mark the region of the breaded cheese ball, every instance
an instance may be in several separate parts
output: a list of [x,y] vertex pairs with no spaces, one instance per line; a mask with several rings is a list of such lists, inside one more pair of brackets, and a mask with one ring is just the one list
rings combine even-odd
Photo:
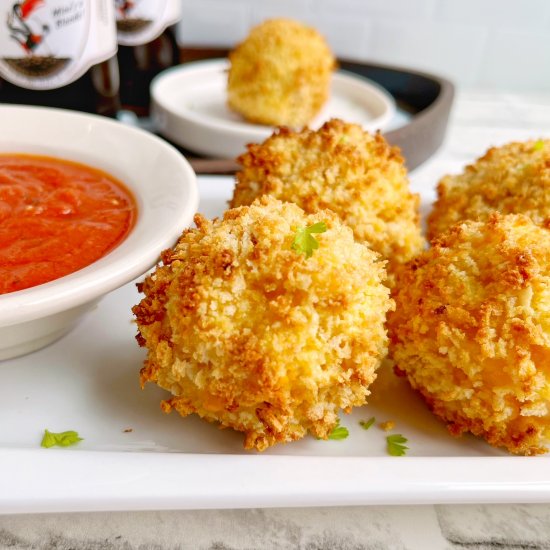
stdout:
[[545,445],[550,432],[550,229],[535,225],[529,218],[521,215],[502,215],[494,213],[485,222],[469,221],[456,225],[433,243],[433,247],[408,264],[401,274],[395,294],[396,311],[389,315],[390,347],[397,373],[405,373],[413,388],[420,392],[432,410],[448,424],[449,431],[456,436],[466,431],[483,437],[492,445],[505,448],[512,453],[531,455],[546,452]]
[[331,209],[353,230],[356,240],[365,243],[389,261],[388,269],[391,274],[397,265],[409,260],[423,249],[425,242],[421,233],[419,215],[419,196],[410,192],[406,169],[399,149],[388,144],[381,134],[369,134],[358,125],[332,119],[316,131],[305,129],[299,132],[281,129],[261,144],[249,144],[247,152],[237,159],[242,168],[237,174],[237,183],[231,203],[232,207],[250,204],[256,197],[267,194],[282,200],[296,203],[310,214],[319,209]]
[[540,140],[521,143],[517,142],[490,149],[472,165],[467,166],[462,174],[444,177],[438,184],[438,198],[428,219],[428,236],[431,240],[454,224],[469,219],[486,220],[492,212],[498,211],[504,214],[525,214],[538,224],[550,225],[550,140]]
[[[138,341],[149,350],[141,375],[142,384],[151,380],[174,395],[162,404],[167,413],[173,408],[183,416],[195,413],[204,419],[245,433],[245,448],[262,450],[279,442],[287,442],[301,438],[308,432],[319,438],[326,438],[337,424],[339,410],[350,411],[352,407],[364,404],[381,361],[387,352],[386,313],[393,304],[383,283],[386,271],[378,255],[353,239],[352,232],[329,210],[307,215],[296,205],[264,196],[252,205],[227,211],[222,218],[211,221],[196,215],[196,229],[186,230],[174,248],[162,254],[163,263],[140,287],[145,296],[134,309],[139,330]],[[292,247],[297,235],[305,236],[304,229],[321,222],[326,224],[326,232],[309,234],[319,244],[309,257]]]
[[248,37],[229,54],[230,65],[227,90],[229,107],[251,122],[268,125],[282,125],[298,128],[308,124],[318,113],[328,98],[330,89],[331,76],[336,64],[335,59],[324,39],[316,30],[293,20],[281,18],[268,20],[253,28]]

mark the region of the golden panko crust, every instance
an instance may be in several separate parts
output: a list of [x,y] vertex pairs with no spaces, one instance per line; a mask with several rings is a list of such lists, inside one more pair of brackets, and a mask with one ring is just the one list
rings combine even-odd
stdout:
[[[139,329],[138,342],[148,348],[148,355],[141,373],[142,384],[152,380],[175,396],[162,404],[165,411],[175,408],[183,416],[194,413],[205,419],[245,433],[245,448],[262,450],[276,443],[299,439],[309,432],[318,438],[326,438],[337,423],[339,409],[349,412],[352,407],[364,404],[376,371],[387,350],[385,323],[386,312],[393,304],[383,283],[385,269],[378,255],[353,239],[352,232],[329,210],[307,215],[295,205],[264,196],[252,205],[227,211],[222,218],[210,221],[198,215],[195,220],[197,228],[186,230],[174,248],[163,253],[163,264],[139,286],[145,297],[133,308]],[[328,231],[314,235],[320,246],[309,259],[291,248],[297,230],[321,221],[326,223]]]
[[230,66],[228,78],[228,104],[231,109],[239,113],[249,121],[269,125],[282,125],[299,128],[309,123],[320,110],[329,97],[331,76],[336,64],[335,59],[324,39],[316,30],[293,20],[281,18],[266,21],[252,29],[248,37],[229,54]]
[[401,274],[395,294],[396,312],[389,315],[390,349],[398,373],[405,373],[413,387],[420,392],[434,412],[446,422],[451,433],[457,435],[468,431],[485,438],[491,445],[504,447],[513,453],[531,455],[546,452],[545,444],[549,435],[550,361],[550,230],[536,225],[526,216],[492,214],[486,222],[468,221],[454,226],[433,243],[433,247],[409,263]]
[[486,220],[492,212],[497,211],[503,214],[526,214],[537,224],[550,226],[550,140],[539,140],[521,143],[517,142],[490,149],[472,165],[467,166],[462,174],[442,178],[438,185],[438,198],[428,219],[428,238],[432,240],[456,223],[467,220]]
[[413,257],[424,248],[425,242],[421,233],[419,215],[419,196],[410,192],[406,170],[399,149],[388,144],[382,135],[365,132],[360,126],[335,119],[326,122],[317,132],[305,128],[301,133],[282,128],[261,144],[248,145],[248,151],[237,159],[243,168],[237,173],[237,183],[231,203],[232,207],[250,204],[256,197],[267,194],[282,200],[296,203],[309,214],[319,209],[331,209],[353,230],[356,240],[367,244],[389,261],[388,269],[391,274],[395,267]]

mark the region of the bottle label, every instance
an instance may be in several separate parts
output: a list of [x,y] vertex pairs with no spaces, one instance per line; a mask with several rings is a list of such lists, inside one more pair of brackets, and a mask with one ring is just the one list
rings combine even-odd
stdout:
[[71,83],[83,75],[90,67],[115,55],[117,47],[112,0],[12,0],[2,2],[0,9],[0,77],[18,86],[35,90],[45,90],[58,88]]
[[145,44],[155,39],[169,26],[176,23],[181,17],[181,0],[115,0],[118,43],[125,46],[135,46]]

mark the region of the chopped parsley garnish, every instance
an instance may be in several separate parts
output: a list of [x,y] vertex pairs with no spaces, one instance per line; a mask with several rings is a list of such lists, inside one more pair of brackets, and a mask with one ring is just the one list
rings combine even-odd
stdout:
[[368,421],[360,421],[359,424],[364,430],[368,430],[376,421],[375,417],[371,417]]
[[[326,439],[333,440],[341,440],[345,439],[349,436],[349,432],[347,428],[343,426],[340,426],[340,419],[337,419],[337,423],[331,432]],[[317,437],[318,441],[319,440],[324,438]]]
[[544,142],[543,140],[539,140],[535,142],[534,147],[533,147],[535,151],[542,150],[544,146]]
[[56,446],[66,447],[77,443],[82,440],[76,431],[68,431],[57,433],[51,432],[46,429],[43,438],[41,442],[41,446],[47,448],[51,447]]
[[341,440],[345,439],[349,436],[349,432],[347,428],[339,425],[334,428],[330,434],[329,433],[328,439],[333,440]]
[[387,447],[388,453],[392,456],[404,456],[409,448],[404,445],[408,440],[400,434],[395,434],[386,437],[387,443]]
[[313,236],[313,234],[319,234],[327,231],[327,227],[325,222],[318,222],[308,227],[297,229],[291,248],[299,254],[304,253],[306,258],[308,258],[312,256],[314,250],[319,249],[319,243]]

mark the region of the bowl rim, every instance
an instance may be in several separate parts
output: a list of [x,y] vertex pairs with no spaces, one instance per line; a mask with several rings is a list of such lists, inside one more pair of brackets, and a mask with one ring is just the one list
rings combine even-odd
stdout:
[[[141,200],[139,187],[115,175],[132,193],[138,206],[138,214],[134,226],[123,241],[101,258],[79,270],[49,282],[25,289],[0,295],[0,327],[11,326],[65,311],[97,299],[142,275],[157,263],[161,251],[174,243],[184,228],[190,224],[199,204],[199,197],[196,175],[185,157],[172,145],[147,131],[98,115],[47,107],[39,107],[23,105],[1,104],[0,109],[0,122],[4,116],[17,116],[18,112],[24,112],[42,122],[49,117],[54,117],[60,129],[64,120],[72,119],[77,125],[81,121],[91,133],[96,126],[120,136],[121,140],[128,136],[139,139],[150,150],[155,150],[174,165],[173,171],[181,171],[182,193],[174,219],[167,221],[158,233],[144,233],[145,217],[150,223],[155,213]],[[89,164],[80,160],[56,154],[54,144],[50,153],[43,154]],[[98,164],[92,165],[109,173],[109,169],[102,167],[98,153]],[[29,148],[34,145],[29,139]]]

